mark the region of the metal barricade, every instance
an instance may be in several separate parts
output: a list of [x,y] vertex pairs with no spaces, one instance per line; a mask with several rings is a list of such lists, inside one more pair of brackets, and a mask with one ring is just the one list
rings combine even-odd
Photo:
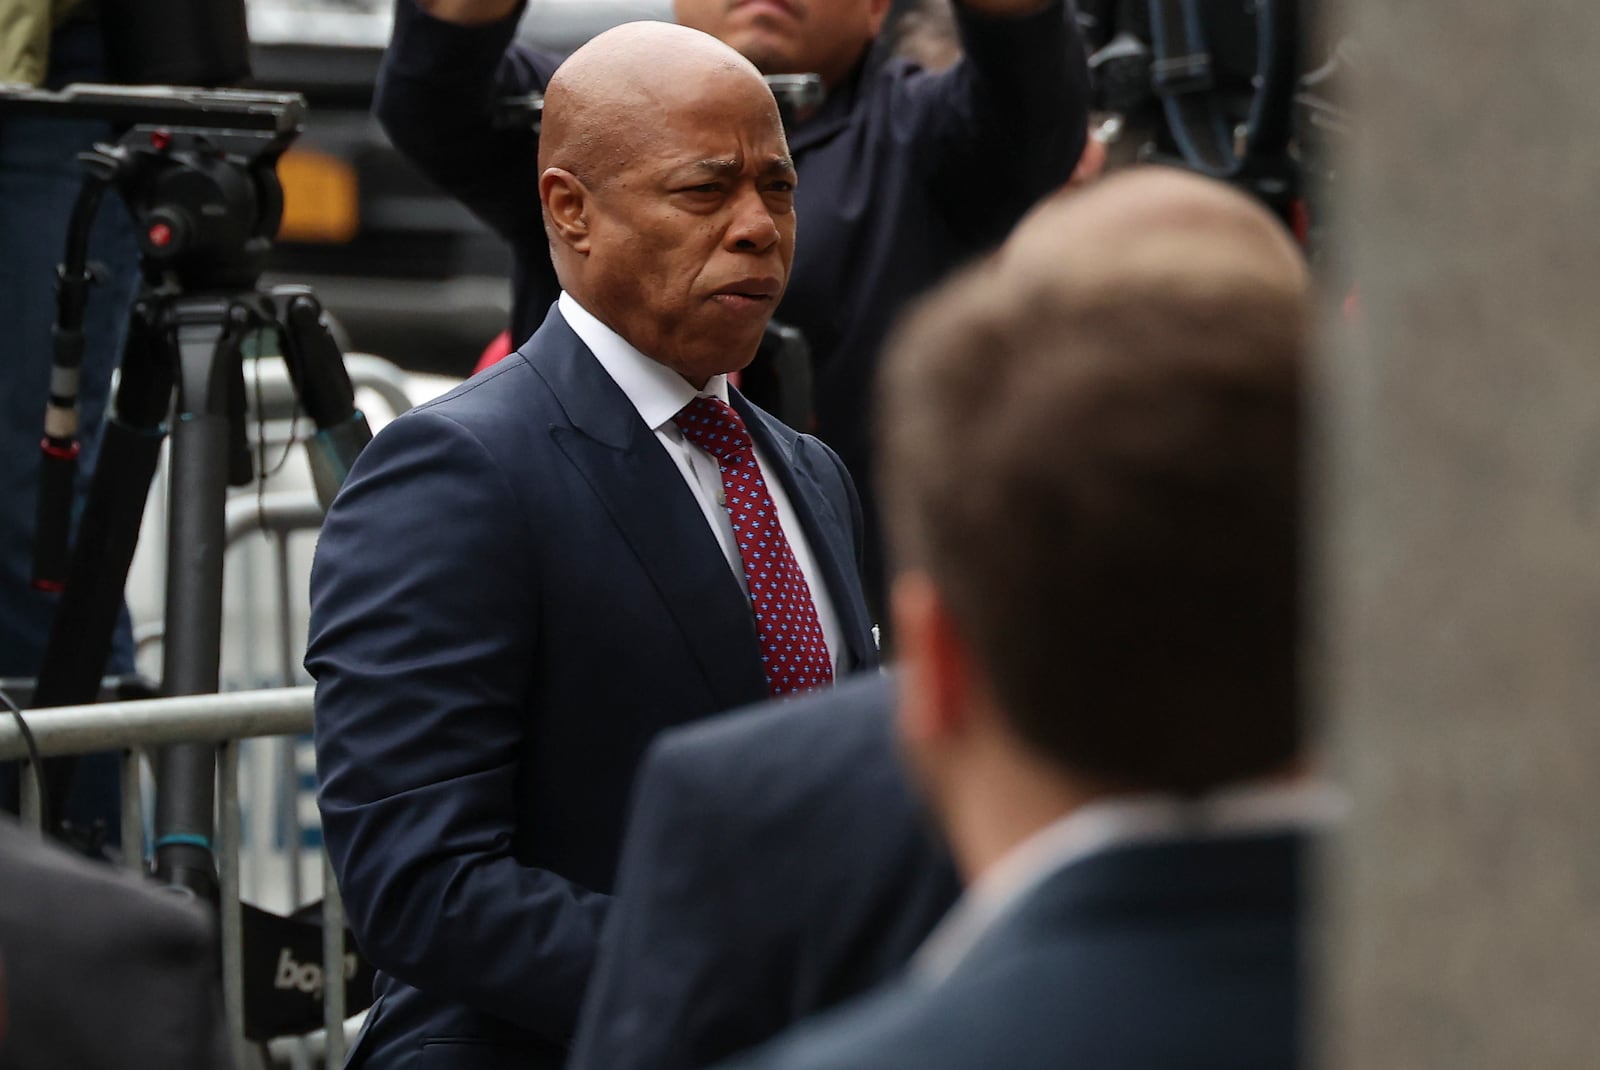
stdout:
[[[220,914],[225,1008],[240,1070],[257,1064],[257,1054],[244,1035],[242,908],[239,881],[241,819],[238,782],[240,740],[254,738],[298,735],[312,728],[312,687],[298,687],[226,694],[110,703],[29,711],[26,715],[40,758],[119,750],[123,752],[122,844],[127,865],[143,870],[144,812],[142,761],[146,750],[173,743],[215,743],[218,750],[218,813],[217,858],[221,891]],[[9,717],[0,718],[0,760],[20,761],[23,820],[30,828],[39,829],[41,785],[18,724]],[[322,908],[324,978],[343,978],[345,958],[343,906],[324,853],[325,890]],[[345,1000],[343,983],[323,983],[326,1066],[339,1067],[344,1055]]]
[[[298,397],[282,359],[269,352],[248,360],[245,373],[253,452],[260,482],[231,494],[226,507],[227,584],[225,588],[221,680],[222,691],[294,685],[309,682],[298,663],[303,650],[310,537],[323,518],[302,456],[292,443],[301,433]],[[304,738],[285,737],[244,747],[242,777],[246,822],[243,885],[252,902],[292,911],[317,894],[315,822],[304,812],[308,772]],[[165,555],[145,548],[165,545],[167,515],[163,469],[146,515],[142,544],[128,585],[140,665],[155,665],[164,636]],[[426,376],[419,379],[379,356],[351,352],[344,359],[353,386],[375,429],[411,407],[415,390],[427,396],[446,387]]]
[[[323,510],[313,491],[278,491],[256,497],[237,496],[228,502],[224,536],[230,549],[242,538],[259,532],[271,543],[275,609],[279,683],[287,688],[295,683],[297,666],[296,650],[304,644],[296,642],[294,628],[296,600],[291,584],[290,539],[294,534],[314,531],[321,525]],[[301,859],[302,848],[299,809],[300,786],[294,735],[275,740],[276,785],[274,791],[261,793],[263,805],[269,797],[275,802],[274,826],[283,837],[289,907],[298,909],[305,893]]]
[[[243,909],[241,895],[242,813],[240,795],[240,752],[242,740],[277,738],[279,782],[251,805],[273,798],[280,810],[276,820],[300,834],[299,791],[294,758],[295,741],[312,728],[312,687],[296,686],[299,642],[294,632],[296,600],[289,556],[289,537],[318,529],[324,512],[305,478],[297,488],[237,494],[227,504],[226,541],[230,547],[256,532],[271,542],[277,677],[284,686],[270,689],[25,711],[41,759],[122,750],[122,844],[125,864],[144,871],[145,807],[143,770],[146,752],[173,743],[214,743],[217,747],[217,854],[225,1006],[239,1070],[258,1067],[262,1052],[244,1035]],[[342,1065],[346,1046],[344,985],[331,980],[345,976],[344,912],[326,851],[320,851],[323,891],[323,1037],[274,1039],[268,1046],[273,1064],[305,1066],[315,1057],[329,1068]],[[356,389],[372,391],[393,417],[412,407],[406,373],[385,359],[365,354],[347,354],[346,368]],[[282,361],[267,357],[252,362],[249,394],[259,420],[290,421],[297,401]],[[36,830],[40,827],[41,785],[16,722],[0,710],[0,761],[19,761],[22,821]],[[165,543],[164,477],[158,478],[146,527],[158,543]],[[302,896],[299,838],[287,845],[290,908],[298,907]],[[159,622],[135,630],[140,647],[163,640]]]

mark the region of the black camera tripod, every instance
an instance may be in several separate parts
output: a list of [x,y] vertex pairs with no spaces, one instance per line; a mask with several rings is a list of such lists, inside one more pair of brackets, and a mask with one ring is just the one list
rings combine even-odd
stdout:
[[[132,124],[115,144],[100,144],[80,157],[88,173],[73,213],[58,285],[58,319],[41,472],[34,582],[62,594],[31,705],[41,707],[91,702],[98,692],[161,443],[170,435],[170,513],[162,695],[208,694],[218,691],[227,487],[251,482],[241,344],[256,331],[277,334],[298,398],[318,430],[310,444],[313,478],[326,505],[370,434],[317,299],[305,287],[256,288],[283,211],[275,163],[299,130],[305,107],[299,95],[71,85],[61,93],[0,89],[0,113],[107,119]],[[144,281],[132,314],[117,391],[76,539],[68,553],[77,450],[76,396],[83,312],[92,278],[86,260],[89,229],[105,190],[115,187],[127,204],[140,235]],[[217,879],[213,851],[215,753],[208,744],[167,745],[156,757],[155,876],[215,900]],[[46,827],[53,829],[70,785],[72,761],[46,763]]]

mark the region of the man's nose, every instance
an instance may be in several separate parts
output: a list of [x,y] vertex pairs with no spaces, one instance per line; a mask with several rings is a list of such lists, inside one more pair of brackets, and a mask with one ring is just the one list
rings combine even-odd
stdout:
[[733,217],[727,233],[728,244],[731,249],[742,252],[765,252],[779,241],[780,231],[774,216],[758,190],[750,189],[741,193],[732,204]]

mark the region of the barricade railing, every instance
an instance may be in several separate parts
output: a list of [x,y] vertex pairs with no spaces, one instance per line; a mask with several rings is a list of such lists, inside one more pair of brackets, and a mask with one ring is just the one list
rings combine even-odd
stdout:
[[[122,751],[121,844],[126,865],[147,872],[144,784],[145,753],[171,743],[214,743],[217,747],[217,819],[216,852],[220,890],[219,918],[226,1013],[239,1070],[257,1067],[261,1052],[245,1037],[243,909],[241,895],[242,810],[240,796],[240,745],[243,740],[275,738],[283,782],[251,799],[252,805],[274,805],[279,826],[296,830],[287,852],[291,908],[299,908],[301,889],[298,786],[294,772],[295,740],[312,730],[312,688],[289,686],[265,690],[29,710],[24,712],[41,758]],[[255,532],[271,542],[277,676],[287,685],[296,679],[298,641],[294,633],[294,605],[289,556],[289,538],[318,528],[323,509],[309,488],[234,496],[227,502],[226,543],[230,548]],[[323,1037],[276,1039],[266,1046],[274,1062],[298,1066],[317,1055],[328,1068],[342,1065],[345,1049],[346,987],[334,980],[345,976],[344,911],[325,850],[320,852],[323,872],[322,929]],[[352,353],[344,358],[354,388],[371,391],[394,416],[412,407],[406,373],[382,357]],[[41,828],[41,785],[17,723],[0,709],[0,761],[18,760],[22,819],[29,828]],[[260,419],[281,420],[294,412],[297,397],[282,361],[268,358],[252,362],[250,398]],[[141,646],[163,639],[160,625],[148,625],[136,634]],[[162,533],[165,513],[156,506],[150,529]]]
[[[239,496],[228,501],[224,535],[229,551],[244,537],[257,533],[269,541],[273,554],[273,595],[275,603],[277,670],[281,686],[294,686],[298,661],[294,654],[305,646],[303,634],[297,643],[294,633],[296,597],[291,584],[290,537],[319,529],[324,511],[313,490],[294,491],[277,491],[254,497]],[[291,907],[299,907],[304,884],[301,860],[301,826],[299,818],[299,790],[295,736],[283,736],[274,742],[277,776],[275,827],[292,837],[285,853],[287,882]]]
[[[299,687],[29,710],[25,714],[39,758],[122,751],[122,847],[126,864],[143,872],[145,835],[142,763],[146,751],[173,743],[211,743],[217,745],[217,860],[220,889],[219,920],[222,946],[224,1003],[239,1068],[256,1066],[256,1053],[244,1033],[243,911],[240,890],[241,811],[239,789],[239,743],[244,739],[297,735],[311,731],[313,687]],[[328,1068],[341,1065],[344,1053],[345,992],[339,980],[345,975],[344,914],[337,887],[324,851],[323,948],[324,1051]],[[41,783],[16,720],[0,716],[0,760],[19,760],[22,814],[25,825],[38,831],[41,821]]]

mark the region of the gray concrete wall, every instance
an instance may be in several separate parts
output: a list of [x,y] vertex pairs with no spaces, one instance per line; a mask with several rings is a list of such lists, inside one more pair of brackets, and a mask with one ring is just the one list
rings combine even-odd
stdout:
[[1318,1049],[1322,1066],[1342,1068],[1574,1068],[1600,1066],[1600,3],[1466,0],[1345,0],[1364,52],[1360,121],[1341,199],[1347,258],[1361,289],[1365,319],[1354,331],[1341,325],[1322,356],[1322,674],[1317,697],[1334,769],[1353,794],[1352,820],[1324,863]]

